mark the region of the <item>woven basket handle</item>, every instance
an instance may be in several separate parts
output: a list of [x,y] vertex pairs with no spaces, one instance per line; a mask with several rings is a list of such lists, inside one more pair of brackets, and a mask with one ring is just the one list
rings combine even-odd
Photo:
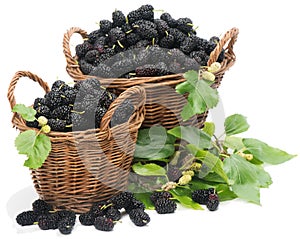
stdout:
[[26,71],[20,71],[16,72],[10,83],[8,90],[7,97],[10,104],[11,110],[16,105],[16,101],[14,93],[16,85],[20,78],[25,77],[27,77],[32,80],[38,83],[43,88],[46,93],[50,91],[50,89],[47,83],[42,80],[41,78],[34,74],[30,72]]
[[100,131],[102,131],[109,130],[110,126],[109,125],[112,117],[117,107],[125,100],[129,98],[135,109],[135,113],[139,112],[144,115],[145,113],[145,109],[144,107],[146,99],[146,93],[144,88],[140,86],[134,86],[129,88],[120,94],[118,98],[111,104],[108,110],[102,119],[101,124]]
[[238,28],[233,28],[226,32],[213,51],[211,52],[210,57],[207,63],[208,67],[209,66],[213,63],[216,62],[219,56],[219,55],[226,44],[228,43],[226,50],[227,50],[230,55],[234,55],[233,49],[233,45],[234,45],[237,39],[239,32]]
[[73,35],[77,33],[77,34],[81,35],[82,39],[87,38],[87,32],[78,27],[72,27],[64,34],[63,41],[63,50],[67,63],[67,69],[66,69],[69,74],[76,79],[79,77],[84,78],[79,68],[78,64],[76,60],[72,55],[70,47],[70,40]]

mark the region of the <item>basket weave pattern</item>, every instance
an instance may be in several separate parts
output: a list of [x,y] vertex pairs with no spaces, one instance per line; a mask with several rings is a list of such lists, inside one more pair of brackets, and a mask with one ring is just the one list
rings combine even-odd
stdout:
[[[159,124],[168,129],[172,128],[178,125],[193,125],[197,127],[202,127],[206,119],[208,112],[196,116],[192,118],[187,122],[183,122],[180,114],[184,105],[186,104],[186,98],[176,93],[174,89],[177,84],[185,81],[183,74],[175,74],[171,75],[154,77],[137,77],[129,79],[125,79],[119,78],[113,79],[99,78],[100,82],[108,88],[113,90],[118,94],[130,87],[135,85],[139,85],[145,87],[147,96],[146,105],[146,115],[142,127],[151,127],[152,125]],[[215,49],[211,52],[209,60],[207,64],[209,66],[216,61],[223,48],[225,51],[225,58],[221,64],[221,69],[215,73],[216,78],[212,88],[218,88],[225,73],[235,62],[236,58],[233,50],[233,46],[237,39],[239,31],[237,28],[233,28],[226,32],[217,45]],[[83,39],[87,37],[87,32],[77,27],[73,27],[64,34],[63,43],[63,51],[65,55],[67,64],[66,69],[69,75],[77,81],[85,79],[90,76],[83,75],[77,62],[77,55],[73,56],[70,49],[70,40],[73,34],[79,34]]]
[[[52,204],[55,208],[72,210],[78,213],[82,213],[88,211],[93,202],[105,200],[126,188],[128,175],[130,171],[138,131],[144,119],[145,111],[145,91],[142,87],[134,86],[125,91],[113,102],[103,118],[99,129],[92,129],[83,131],[71,132],[50,132],[48,135],[51,141],[52,147],[50,154],[42,166],[35,170],[31,170],[32,177],[35,188],[41,199],[43,199]],[[110,128],[109,124],[112,116],[115,110],[124,100],[129,98],[135,109],[128,122]],[[14,94],[15,87],[19,79],[23,77],[27,77],[38,83],[47,93],[50,90],[47,84],[39,77],[29,72],[20,71],[16,73],[11,82],[7,95],[12,109],[16,102]],[[22,132],[26,130],[33,129],[26,126],[25,121],[15,112],[12,119],[13,126]]]

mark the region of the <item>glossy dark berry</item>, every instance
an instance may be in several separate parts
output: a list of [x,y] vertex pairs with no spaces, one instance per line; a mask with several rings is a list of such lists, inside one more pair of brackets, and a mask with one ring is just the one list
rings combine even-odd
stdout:
[[120,27],[124,25],[125,23],[126,25],[126,18],[123,12],[119,10],[115,10],[112,14],[113,26],[116,27]]
[[206,205],[208,209],[208,210],[213,211],[217,210],[219,205],[219,198],[217,194],[215,193],[213,193],[209,195],[207,204]]
[[27,211],[23,212],[17,215],[16,220],[19,225],[24,226],[33,225],[37,220],[38,214],[39,216],[38,212],[30,211]]
[[160,198],[156,200],[155,205],[155,211],[156,209],[157,213],[162,214],[174,213],[177,208],[177,204],[173,201],[169,199],[165,198]]
[[120,209],[128,207],[128,206],[133,199],[134,198],[133,193],[125,191],[126,192],[122,192],[114,196],[110,199],[111,202],[115,208]]
[[108,208],[105,212],[105,217],[111,219],[113,220],[111,221],[119,221],[121,218],[121,213],[118,209],[112,207]]
[[79,216],[79,220],[81,224],[85,226],[89,226],[94,225],[95,217],[95,215],[91,212],[86,212],[88,213],[80,214]]
[[53,207],[50,204],[43,200],[39,199],[35,200],[32,204],[32,207],[33,211],[34,211],[40,214],[45,213],[49,213],[47,212],[53,211]]
[[39,216],[37,220],[39,228],[43,230],[56,229],[58,228],[58,222],[59,222],[58,218],[56,214],[43,214]]
[[102,231],[112,231],[114,227],[114,224],[112,219],[101,216],[100,216],[95,219],[94,224],[95,228]]
[[172,196],[172,194],[170,192],[166,191],[162,191],[160,192],[153,192],[150,197],[151,201],[155,204],[158,199],[162,198],[166,199],[170,199]]
[[140,209],[145,210],[145,208],[146,208],[144,203],[134,198],[135,199],[132,199],[127,207],[125,207],[125,210],[128,214],[131,210],[136,209]]
[[148,214],[142,209],[134,209],[129,212],[129,214],[130,220],[137,226],[143,226],[147,225],[150,221],[150,218]]
[[58,224],[58,228],[60,232],[61,233],[65,235],[71,234],[72,231],[75,224],[75,220],[74,222],[73,218],[69,217],[65,217],[59,221]]
[[209,195],[215,193],[215,189],[214,188],[210,188],[208,189],[202,189],[196,190],[192,192],[192,197],[193,201],[194,201],[200,204],[205,205],[209,202],[208,201]]
[[102,33],[106,34],[111,30],[113,25],[111,21],[107,20],[101,20],[99,23],[100,29]]

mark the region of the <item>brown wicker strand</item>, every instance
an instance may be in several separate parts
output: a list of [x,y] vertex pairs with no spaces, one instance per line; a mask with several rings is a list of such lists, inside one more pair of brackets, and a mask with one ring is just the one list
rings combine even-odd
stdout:
[[16,85],[20,78],[25,77],[26,77],[38,83],[43,88],[46,93],[50,91],[50,89],[47,83],[42,80],[41,78],[34,74],[30,72],[26,71],[20,71],[16,72],[10,83],[7,95],[7,97],[11,107],[12,110],[16,103],[14,92]]
[[66,69],[69,75],[74,78],[77,79],[78,76],[81,79],[85,79],[79,68],[79,66],[77,62],[76,57],[73,57],[70,48],[70,41],[71,37],[75,34],[80,34],[83,39],[87,37],[87,32],[83,30],[78,27],[72,27],[64,34],[63,41],[63,51],[65,55],[67,61],[67,65]]
[[228,42],[228,45],[226,49],[230,55],[234,56],[235,59],[235,56],[233,50],[233,46],[237,39],[239,32],[238,28],[232,28],[223,35],[225,36],[222,37],[217,45],[213,51],[211,52],[210,57],[207,63],[208,67],[209,66],[213,63],[216,62],[222,50]]

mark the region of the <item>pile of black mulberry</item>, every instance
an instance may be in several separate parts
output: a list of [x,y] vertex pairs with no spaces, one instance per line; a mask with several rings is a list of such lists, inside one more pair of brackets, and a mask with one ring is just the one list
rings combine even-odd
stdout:
[[[130,219],[135,225],[140,227],[145,226],[150,222],[150,216],[145,211],[145,204],[142,202],[136,199],[133,193],[126,191],[118,194],[106,201],[102,201],[94,203],[88,212],[80,214],[78,217],[80,224],[86,226],[94,226],[97,230],[104,231],[112,231],[116,223],[119,222],[124,214],[128,214]],[[32,203],[32,210],[25,211],[17,215],[16,220],[18,224],[22,226],[37,225],[43,230],[58,229],[63,234],[70,234],[72,231],[76,222],[76,216],[75,212],[68,210],[54,210],[52,206],[41,199],[38,199]],[[156,212],[159,214],[165,214],[174,213],[177,208],[177,203],[173,200],[171,192],[166,191],[157,191],[152,193],[150,198],[155,207]],[[219,203],[218,195],[213,188],[205,189],[195,190],[192,196],[194,201],[202,204],[206,204],[208,209],[211,211],[217,210]]]
[[[60,80],[55,81],[52,86],[50,92],[46,93],[43,98],[36,98],[32,107],[36,110],[36,120],[32,122],[26,122],[27,126],[30,127],[40,128],[44,125],[48,126],[47,131],[57,131],[62,132],[77,131],[89,129],[99,128],[102,118],[107,111],[110,105],[117,97],[115,94],[110,92],[100,85],[99,81],[93,78],[91,78],[78,82],[72,86],[71,86]],[[111,122],[111,127],[126,122],[132,113],[134,109],[133,105],[130,102],[130,100],[124,100],[116,110],[112,117]]]
[[[188,70],[198,70],[200,66],[206,66],[209,59],[210,54],[215,48],[219,40],[215,35],[208,40],[198,37],[191,19],[187,17],[175,19],[167,12],[162,13],[158,19],[154,18],[154,7],[148,4],[143,5],[139,8],[130,12],[125,16],[123,12],[119,10],[115,10],[112,14],[112,21],[108,20],[100,20],[98,29],[90,33],[83,43],[76,46],[75,50],[78,59],[78,63],[83,74],[107,78],[125,78],[155,76],[165,75],[184,72]],[[216,61],[222,62],[224,58],[224,51],[223,49]]]

